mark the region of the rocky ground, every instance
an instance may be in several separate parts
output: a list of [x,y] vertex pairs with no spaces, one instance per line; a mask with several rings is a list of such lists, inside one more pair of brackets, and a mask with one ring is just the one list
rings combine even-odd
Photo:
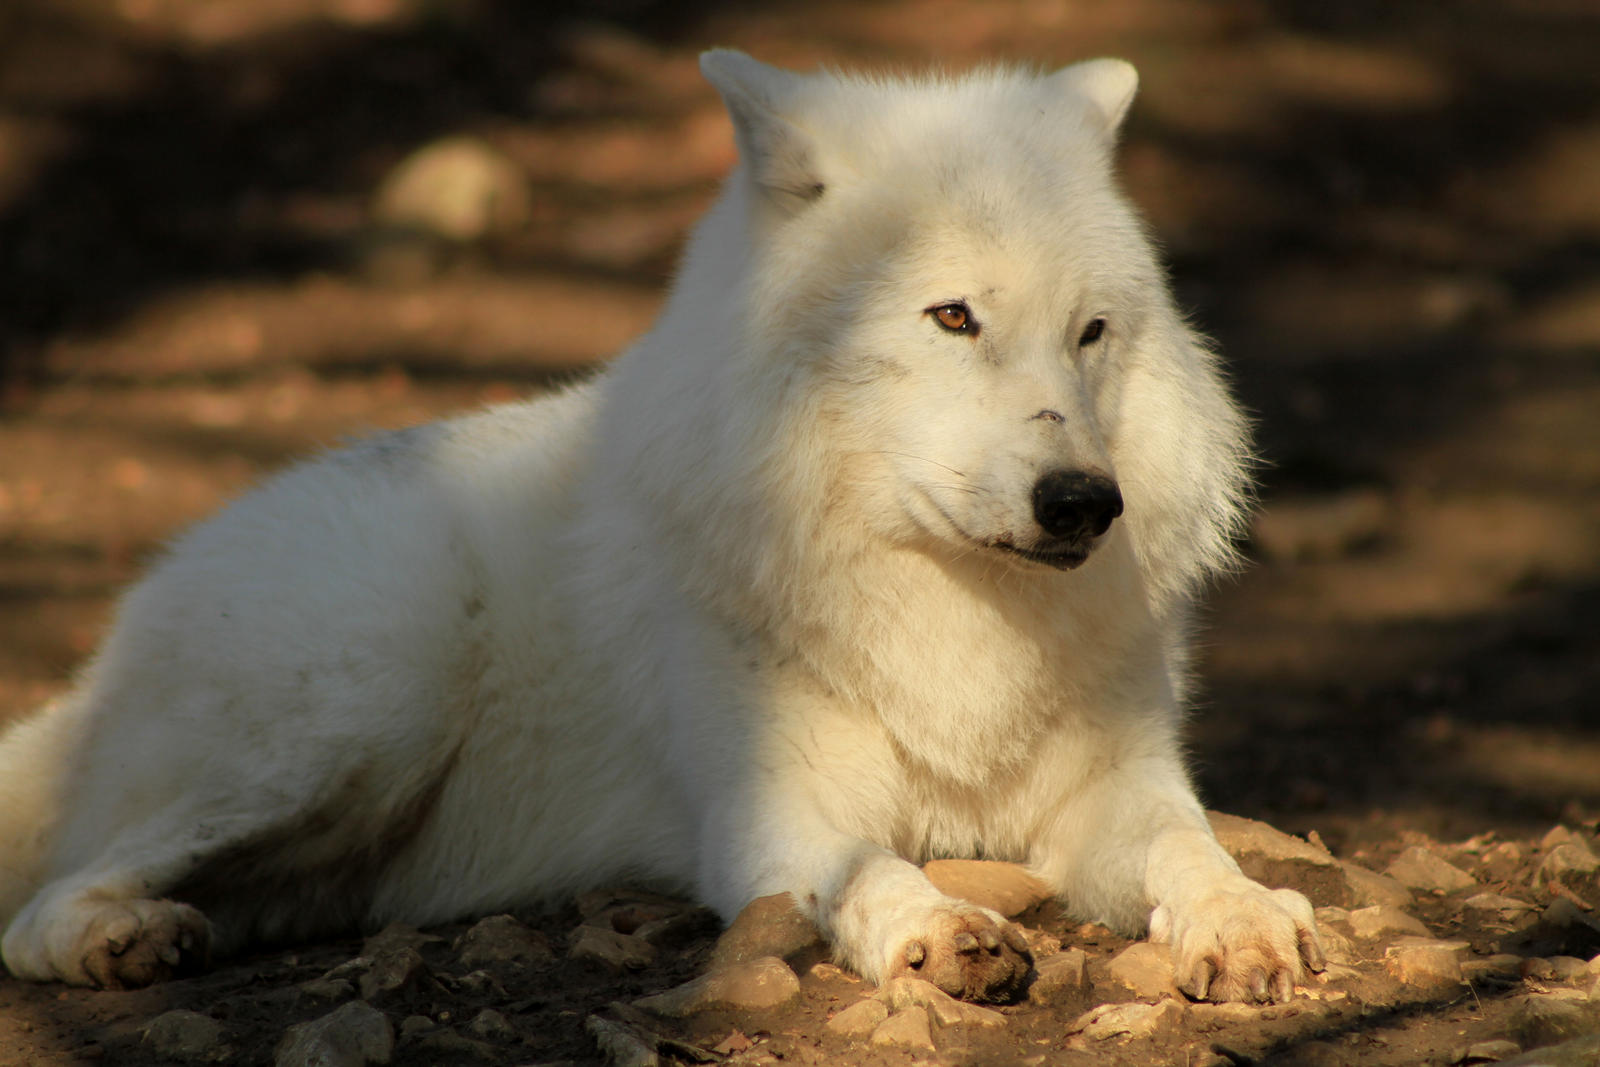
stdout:
[[944,868],[938,875],[1022,914],[1039,975],[1022,1003],[979,1011],[907,984],[873,991],[829,964],[794,917],[767,901],[728,932],[692,905],[617,886],[545,912],[273,950],[151,991],[89,992],[0,981],[0,1064],[537,1063],[1119,1063],[1446,1064],[1503,1061],[1574,1064],[1600,1061],[1595,958],[1600,942],[1600,238],[1600,23],[1586,0],[1524,0],[1446,5],[902,0],[754,5],[611,3],[574,10],[535,0],[17,0],[0,6],[0,716],[22,714],[61,688],[101,634],[115,596],[169,535],[296,456],[374,428],[403,425],[534,391],[613,352],[650,321],[682,235],[733,158],[725,121],[693,64],[698,48],[727,43],[793,66],[1129,56],[1144,77],[1121,157],[1129,187],[1166,245],[1181,300],[1217,339],[1260,429],[1263,493],[1247,574],[1218,590],[1199,665],[1204,695],[1190,728],[1197,775],[1207,802],[1298,836],[1219,816],[1221,834],[1252,874],[1311,895],[1334,963],[1289,1005],[1253,1008],[1194,1005],[1171,990],[1160,952],[1067,920],[1005,870]]

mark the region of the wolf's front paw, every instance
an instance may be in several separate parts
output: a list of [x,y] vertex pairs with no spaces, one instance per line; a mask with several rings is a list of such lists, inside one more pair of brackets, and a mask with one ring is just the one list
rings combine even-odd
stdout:
[[1216,1001],[1281,1002],[1291,999],[1296,982],[1309,970],[1322,971],[1325,966],[1312,907],[1304,895],[1288,889],[1270,890],[1243,878],[1239,883],[1206,895],[1180,909],[1158,908],[1151,919],[1151,936],[1153,941],[1170,941],[1177,986],[1195,999]]
[[996,1003],[1012,1001],[1020,994],[1032,962],[1023,932],[991,910],[969,906],[957,906],[936,909],[918,933],[902,945],[895,954],[887,978],[910,976],[929,981],[947,993],[965,1000]]
[[210,926],[204,915],[191,906],[173,901],[136,899],[100,902],[78,938],[79,964],[87,980],[103,989],[141,988],[204,965],[210,946]]

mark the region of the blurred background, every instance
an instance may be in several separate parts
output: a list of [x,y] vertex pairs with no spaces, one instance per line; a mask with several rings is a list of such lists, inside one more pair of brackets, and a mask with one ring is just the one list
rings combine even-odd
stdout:
[[963,67],[994,58],[1054,66],[1103,53],[1135,61],[1144,79],[1120,155],[1127,184],[1165,246],[1183,305],[1219,345],[1257,425],[1266,465],[1249,571],[1214,596],[1192,736],[1199,779],[1210,804],[1321,834],[1338,851],[1390,847],[1407,832],[1535,834],[1555,821],[1600,821],[1600,10],[1592,0],[1340,0],[814,0],[740,4],[502,0],[4,0],[0,5],[0,717],[21,712],[60,690],[104,630],[115,596],[171,534],[295,457],[349,437],[531,393],[604,360],[650,323],[684,235],[734,160],[729,129],[695,62],[702,47],[731,44],[781,66]]

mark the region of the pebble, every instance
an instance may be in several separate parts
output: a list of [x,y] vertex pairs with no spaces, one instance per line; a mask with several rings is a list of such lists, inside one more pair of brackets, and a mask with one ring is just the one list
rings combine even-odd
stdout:
[[932,1052],[935,1048],[928,1013],[921,1008],[912,1008],[889,1016],[873,1030],[870,1040],[872,1045],[897,1047]]
[[166,1012],[153,1019],[143,1030],[143,1041],[162,1057],[189,1062],[218,1062],[231,1056],[234,1050],[224,1042],[226,1031],[222,1023],[206,1015],[193,1011],[180,1009]]
[[569,959],[595,961],[618,973],[643,969],[655,961],[656,949],[646,941],[605,928],[583,925],[574,930],[570,938],[567,955]]
[[716,968],[688,982],[659,994],[642,998],[634,1002],[635,1007],[669,1017],[681,1018],[714,1006],[725,1006],[742,1009],[768,1009],[778,1007],[799,995],[800,985],[795,973],[779,958],[770,956]]
[[1463,907],[1468,910],[1483,913],[1484,917],[1492,916],[1503,921],[1509,921],[1536,910],[1534,905],[1518,899],[1491,892],[1482,892],[1467,898],[1463,901]]
[[1432,986],[1444,984],[1459,984],[1463,982],[1462,957],[1471,949],[1467,941],[1446,941],[1420,937],[1401,937],[1385,951],[1384,967],[1395,979],[1409,986]]
[[454,241],[474,241],[493,234],[513,231],[527,222],[530,210],[530,194],[526,174],[513,161],[482,140],[471,137],[450,137],[423,146],[401,161],[384,180],[376,194],[373,210],[374,219],[382,226],[423,232]]
[[1081,1015],[1067,1030],[1068,1034],[1079,1033],[1092,1040],[1105,1040],[1119,1036],[1146,1037],[1182,1018],[1186,1006],[1177,1001],[1165,999],[1153,1005],[1136,1002],[1101,1005]]
[[1416,891],[1443,894],[1475,887],[1478,883],[1471,875],[1438,856],[1425,847],[1414,845],[1404,850],[1388,867],[1385,873],[1408,888]]
[[364,1067],[368,1064],[388,1064],[394,1050],[394,1035],[390,1023],[382,1012],[362,1002],[353,1002],[317,1019],[290,1027],[285,1033],[274,1053],[274,1067]]
[[517,1031],[503,1014],[492,1009],[483,1009],[467,1025],[468,1032],[477,1037],[495,1041],[507,1042],[514,1041],[519,1037]]
[[661,1059],[653,1043],[629,1026],[597,1015],[590,1015],[585,1022],[585,1028],[595,1042],[605,1059],[607,1067],[660,1067]]
[[456,941],[454,948],[460,955],[461,965],[469,969],[476,969],[491,963],[512,963],[533,964],[553,961],[554,954],[548,940],[510,915],[498,915],[483,919],[475,924]]
[[1175,985],[1171,952],[1168,945],[1148,942],[1136,942],[1114,957],[1107,966],[1109,978],[1127,988],[1138,999],[1156,999],[1162,997],[1182,998],[1182,994]]
[[929,862],[922,867],[924,872],[937,889],[946,894],[995,911],[1006,917],[1013,917],[1048,899],[1053,895],[1048,887],[1018,864],[993,861],[953,859],[942,859]]
[[1427,928],[1418,919],[1396,907],[1385,905],[1376,905],[1349,912],[1350,928],[1356,937],[1362,939],[1376,939],[1392,934],[1410,935],[1424,937],[1429,935]]
[[942,1027],[973,1025],[986,1028],[1005,1026],[1006,1018],[1000,1012],[956,999],[929,982],[921,979],[903,977],[890,980],[879,989],[875,997],[896,1012],[919,1006]]
[[1028,991],[1029,1000],[1035,1004],[1048,1005],[1079,996],[1087,989],[1087,954],[1081,949],[1074,948],[1065,950],[1035,962],[1036,976]]
[[1501,1039],[1478,1042],[1458,1048],[1452,1055],[1451,1064],[1470,1065],[1500,1061],[1516,1055],[1521,1052],[1521,1047],[1513,1041]]
[[713,968],[768,957],[787,959],[823,943],[821,932],[813,922],[799,911],[791,894],[781,893],[758,898],[743,909],[719,938],[713,950],[711,964]]
[[1341,864],[1326,848],[1287,834],[1265,823],[1218,812],[1207,812],[1208,818],[1219,843],[1237,862],[1245,875],[1270,886],[1293,885],[1317,904],[1343,904],[1349,902],[1350,892]]
[[361,997],[366,1001],[411,990],[427,984],[431,981],[431,974],[426,964],[415,948],[403,947],[385,952],[371,959],[371,964],[359,979],[358,985]]
[[1394,878],[1370,870],[1352,862],[1344,861],[1340,865],[1345,881],[1350,905],[1354,907],[1371,906],[1388,906],[1402,909],[1412,906],[1413,898],[1412,892]]
[[1583,880],[1600,871],[1600,859],[1582,839],[1575,838],[1552,848],[1541,862],[1534,878],[1535,885],[1562,884]]
[[837,1034],[851,1036],[870,1032],[877,1028],[889,1015],[889,1007],[877,998],[867,998],[843,1009],[830,1018],[826,1026],[829,1031]]

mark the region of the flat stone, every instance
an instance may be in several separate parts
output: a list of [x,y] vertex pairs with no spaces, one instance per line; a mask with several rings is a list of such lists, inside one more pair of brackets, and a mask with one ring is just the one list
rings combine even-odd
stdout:
[[1295,886],[1317,905],[1344,905],[1349,903],[1349,890],[1339,861],[1324,848],[1305,840],[1288,835],[1265,823],[1218,812],[1208,812],[1207,816],[1219,843],[1235,860],[1246,875],[1267,886]]
[[1029,1000],[1035,1004],[1050,1005],[1078,997],[1087,990],[1087,954],[1081,949],[1072,948],[1035,961],[1035,979],[1028,991]]
[[867,998],[845,1008],[833,1015],[825,1026],[829,1031],[837,1034],[851,1036],[873,1032],[889,1015],[889,1007],[877,998]]
[[942,1027],[969,1025],[984,1027],[997,1027],[1005,1025],[1006,1019],[1000,1012],[956,999],[925,980],[903,977],[890,980],[881,987],[875,996],[893,1011],[902,1011],[912,1007],[921,1007]]
[[517,1040],[519,1035],[506,1017],[501,1013],[492,1009],[482,1009],[467,1025],[466,1030],[475,1037],[493,1041],[508,1042]]
[[1408,888],[1416,891],[1443,894],[1472,888],[1479,884],[1472,876],[1420,845],[1406,848],[1388,867],[1385,873]]
[[1366,940],[1376,939],[1395,934],[1428,937],[1429,932],[1425,925],[1413,916],[1395,907],[1387,905],[1376,905],[1349,912],[1349,920],[1353,934],[1358,938]]
[[1595,1033],[1600,1024],[1600,1015],[1584,995],[1574,990],[1561,990],[1521,997],[1514,1001],[1511,1025],[1512,1035],[1526,1047],[1550,1045]]
[[431,971],[416,949],[402,946],[371,958],[371,965],[360,975],[358,987],[363,1000],[373,1000],[423,987],[431,983]]
[[162,1057],[189,1062],[219,1062],[230,1057],[234,1051],[225,1041],[226,1029],[222,1023],[198,1012],[179,1009],[166,1012],[152,1019],[143,1031],[142,1041]]
[[1355,863],[1344,861],[1339,865],[1347,888],[1348,907],[1385,906],[1405,908],[1412,906],[1413,896],[1410,890],[1393,878],[1370,870]]
[[1186,1006],[1178,1001],[1164,999],[1154,1005],[1137,1002],[1101,1005],[1081,1015],[1067,1030],[1068,1034],[1079,1033],[1092,1040],[1103,1040],[1124,1036],[1137,1038],[1146,1037],[1181,1020]]
[[1467,941],[1445,941],[1422,937],[1401,937],[1385,951],[1384,967],[1392,977],[1409,986],[1425,987],[1446,984],[1459,984],[1463,983],[1462,960],[1471,947]]
[[654,1042],[628,1025],[597,1015],[590,1015],[585,1022],[585,1028],[595,1042],[606,1061],[607,1067],[661,1067],[661,1059]]
[[713,950],[711,964],[713,968],[768,957],[788,959],[823,943],[821,932],[813,922],[799,911],[791,894],[781,893],[758,898],[744,908],[719,938]]
[[1137,942],[1125,949],[1111,960],[1107,967],[1109,977],[1129,990],[1136,997],[1142,999],[1156,999],[1162,997],[1182,998],[1182,994],[1176,986],[1169,945],[1146,942]]
[[936,1047],[933,1041],[928,1013],[922,1008],[912,1008],[891,1015],[873,1030],[870,1040],[872,1045],[896,1047],[924,1051],[933,1051]]
[[1522,1048],[1514,1042],[1504,1039],[1476,1042],[1459,1048],[1452,1056],[1452,1064],[1469,1065],[1496,1062],[1518,1055]]
[[937,889],[944,893],[993,910],[1004,916],[1013,917],[1050,898],[1052,894],[1049,888],[1018,864],[993,861],[943,859],[931,861],[923,866],[924,872]]
[[583,925],[574,930],[570,938],[567,955],[569,959],[597,962],[618,973],[643,969],[655,961],[656,949],[646,941],[605,928]]
[[394,1036],[391,1024],[382,1012],[360,1001],[353,1001],[320,1018],[290,1027],[285,1033],[274,1053],[274,1067],[364,1067],[369,1064],[388,1064],[393,1054]]
[[1462,903],[1465,909],[1478,912],[1487,917],[1491,916],[1502,920],[1509,921],[1536,910],[1535,906],[1525,901],[1491,892],[1482,892],[1466,898]]
[[1587,962],[1577,958],[1566,956],[1558,956],[1547,958],[1530,958],[1523,961],[1520,969],[1522,976],[1546,982],[1575,983],[1587,978],[1589,974]]
[[354,995],[356,986],[348,979],[322,977],[300,983],[296,988],[303,994],[314,998],[332,1001],[342,1000]]
[[1523,957],[1507,953],[1500,953],[1476,959],[1465,960],[1462,964],[1463,977],[1469,982],[1480,983],[1495,981],[1509,982],[1520,979]]
[[1536,885],[1575,883],[1586,879],[1600,871],[1600,858],[1582,839],[1574,838],[1569,841],[1557,845],[1546,854],[1535,874],[1534,881]]
[[454,948],[460,955],[460,964],[469,969],[478,969],[488,964],[503,963],[534,964],[554,961],[554,953],[547,938],[509,915],[498,915],[486,918],[476,923],[456,941]]
[[642,998],[634,1002],[635,1007],[668,1017],[681,1018],[715,1006],[750,1010],[775,1008],[798,996],[800,989],[799,979],[783,960],[776,957],[763,957],[754,960],[716,968],[688,982],[659,994]]

